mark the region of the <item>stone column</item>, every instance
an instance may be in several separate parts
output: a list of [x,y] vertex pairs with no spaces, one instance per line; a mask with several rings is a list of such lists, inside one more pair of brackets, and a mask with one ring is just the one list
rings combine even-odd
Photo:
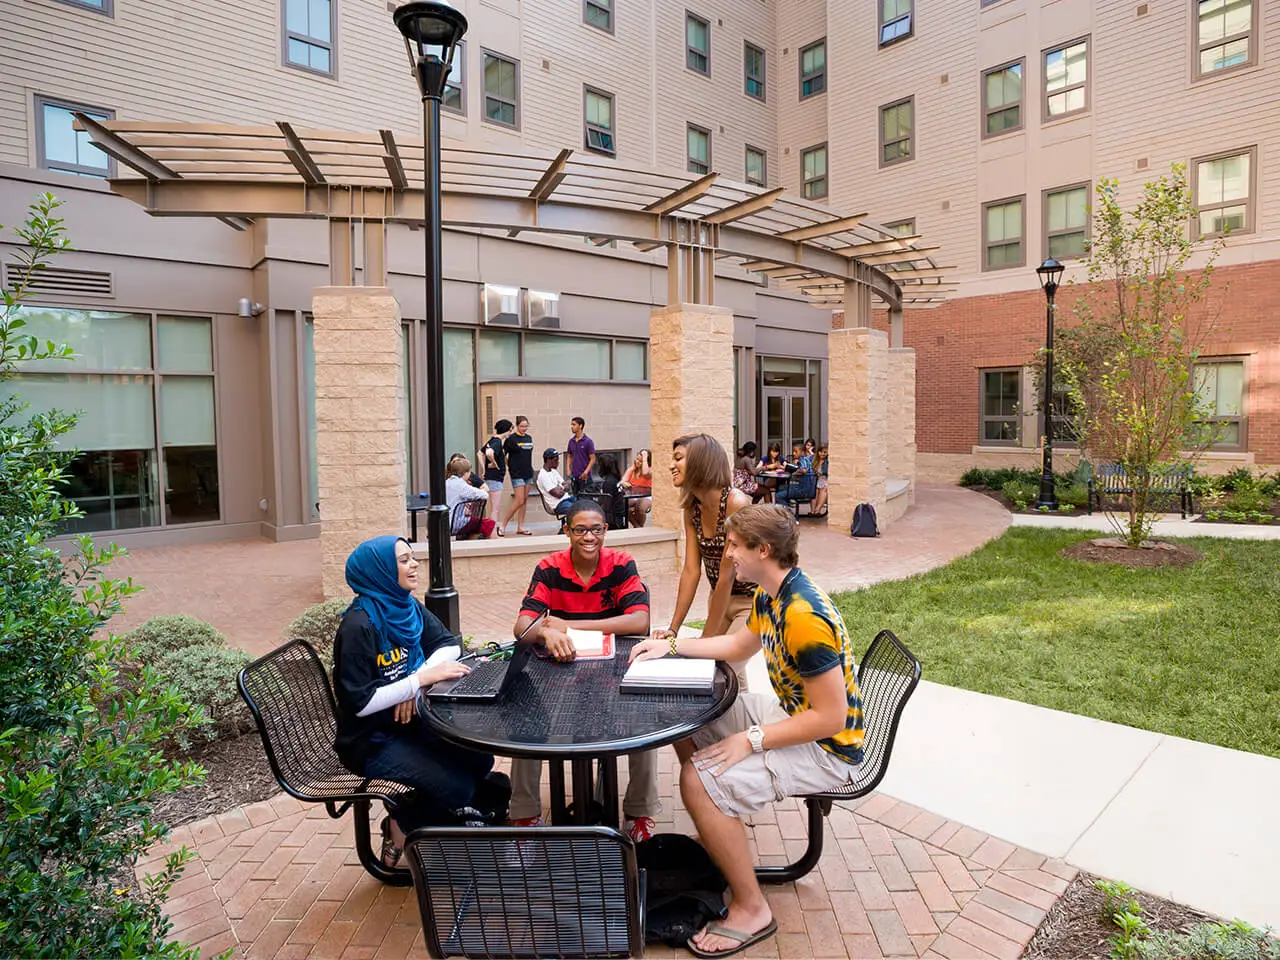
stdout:
[[829,370],[828,419],[830,461],[828,485],[829,500],[828,527],[848,534],[855,506],[863,502],[871,502],[879,512],[884,503],[889,437],[887,424],[889,364],[888,335],[882,331],[861,327],[831,331],[828,337]]
[[406,529],[402,367],[403,355],[400,309],[391,289],[383,287],[321,287],[313,295],[318,477],[320,509],[323,590],[326,598],[349,595],[344,574],[346,560],[352,549],[365,539],[382,534],[405,535]]
[[915,428],[915,352],[913,348],[891,348],[889,352],[889,395],[891,399],[888,415],[889,427],[888,449],[889,455],[887,470],[889,478],[906,479],[910,485],[908,495],[911,503],[915,498],[915,463],[916,451]]
[[678,495],[669,482],[669,463],[673,440],[681,435],[701,432],[711,434],[719,440],[732,460],[733,448],[733,343],[734,321],[731,309],[697,304],[676,304],[651,311],[650,344],[651,447],[653,452],[654,482],[652,520],[654,526],[680,530],[682,526]]

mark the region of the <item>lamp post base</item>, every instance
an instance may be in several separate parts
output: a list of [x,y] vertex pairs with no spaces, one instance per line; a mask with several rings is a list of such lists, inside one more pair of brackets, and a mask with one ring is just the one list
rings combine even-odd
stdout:
[[450,586],[436,591],[430,589],[424,597],[424,604],[427,610],[432,614],[448,629],[455,634],[460,634],[459,594]]

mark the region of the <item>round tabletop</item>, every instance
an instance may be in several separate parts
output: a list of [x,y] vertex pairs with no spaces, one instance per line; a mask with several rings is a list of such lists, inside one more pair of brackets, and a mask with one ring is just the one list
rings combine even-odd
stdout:
[[628,667],[628,653],[638,638],[618,637],[616,657],[608,660],[577,660],[568,663],[532,658],[512,684],[506,699],[491,704],[428,700],[423,717],[446,740],[504,756],[554,758],[614,756],[654,748],[681,740],[722,715],[736,699],[739,682],[726,663],[718,663],[712,695],[668,692],[622,694],[618,686]]

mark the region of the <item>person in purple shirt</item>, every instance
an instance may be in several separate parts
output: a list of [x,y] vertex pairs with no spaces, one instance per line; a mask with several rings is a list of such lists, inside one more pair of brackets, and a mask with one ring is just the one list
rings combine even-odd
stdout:
[[580,417],[572,417],[571,422],[572,435],[568,442],[567,449],[570,460],[569,467],[571,480],[577,492],[585,488],[596,461],[596,451],[594,443],[590,437],[585,434],[585,420]]

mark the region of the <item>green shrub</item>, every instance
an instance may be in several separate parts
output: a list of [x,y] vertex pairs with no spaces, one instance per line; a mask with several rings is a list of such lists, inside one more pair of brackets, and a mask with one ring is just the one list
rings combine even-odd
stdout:
[[1229,492],[1246,491],[1254,489],[1255,479],[1251,471],[1246,467],[1239,467],[1222,476],[1219,482],[1221,491]]
[[140,665],[154,665],[158,660],[174,651],[204,645],[217,646],[223,644],[223,638],[213,626],[195,617],[184,614],[153,616],[124,636],[131,658]]
[[1006,498],[1013,502],[1022,501],[1030,502],[1036,500],[1039,494],[1039,484],[1020,479],[1011,479],[1004,482],[1001,487],[1001,491]]
[[1221,506],[1228,511],[1251,512],[1269,512],[1272,507],[1273,499],[1255,488],[1239,489],[1227,495]]
[[981,468],[974,467],[967,470],[960,479],[959,484],[965,487],[986,486],[987,471]]
[[1200,498],[1216,496],[1222,490],[1222,477],[1214,475],[1193,475],[1188,482],[1188,489],[1194,497]]
[[337,598],[310,606],[284,630],[284,640],[303,639],[309,642],[316,651],[327,668],[332,668],[333,647],[337,630],[343,614],[351,603],[349,599]]
[[1055,490],[1059,503],[1069,505],[1074,508],[1082,508],[1086,506],[1088,501],[1088,488],[1083,484],[1077,483],[1057,484]]
[[234,737],[253,729],[252,717],[238,690],[236,679],[240,670],[254,659],[250,654],[242,650],[224,645],[201,644],[172,651],[157,660],[153,668],[163,682],[174,687],[186,701],[201,708],[205,722],[191,731],[191,740],[204,741]]

